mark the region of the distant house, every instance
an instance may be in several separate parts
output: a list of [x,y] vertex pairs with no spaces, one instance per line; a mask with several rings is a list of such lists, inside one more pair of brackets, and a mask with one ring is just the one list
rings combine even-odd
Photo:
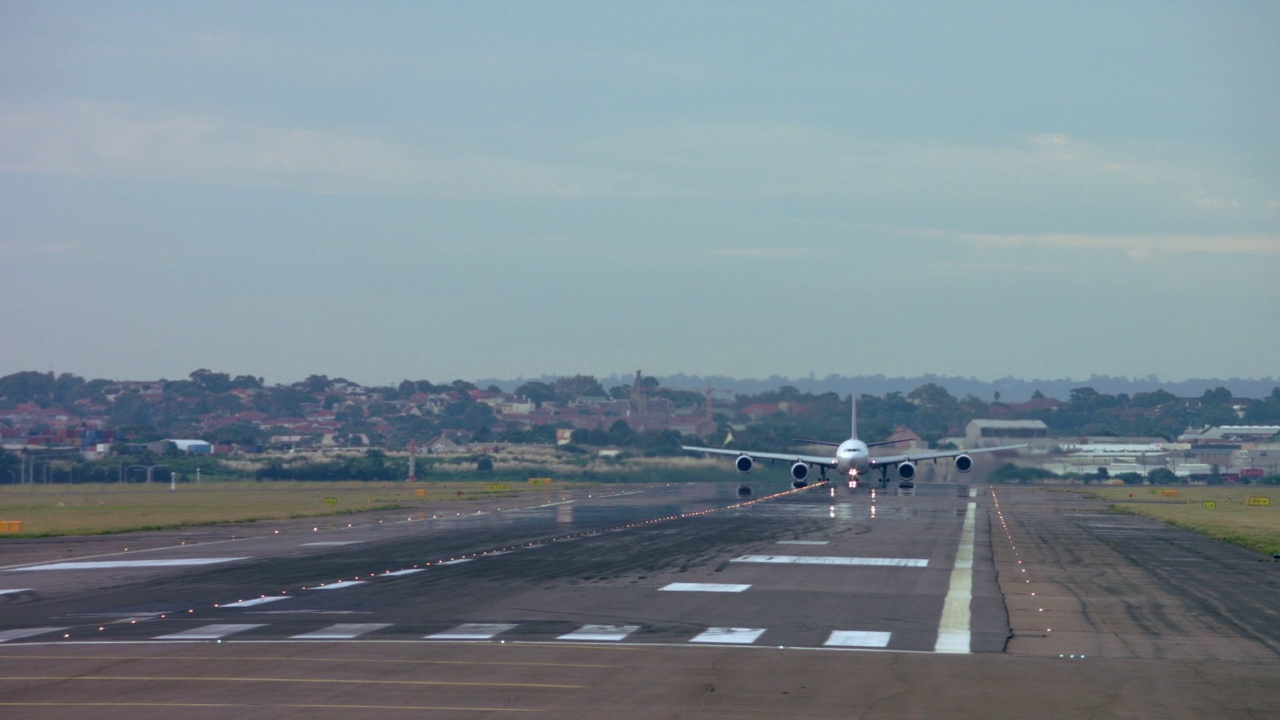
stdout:
[[428,453],[437,454],[446,454],[460,452],[463,446],[447,435],[443,434],[423,445],[423,449]]
[[912,430],[902,425],[898,425],[895,430],[886,440],[895,444],[893,446],[895,454],[901,452],[920,449],[926,449],[929,445]]

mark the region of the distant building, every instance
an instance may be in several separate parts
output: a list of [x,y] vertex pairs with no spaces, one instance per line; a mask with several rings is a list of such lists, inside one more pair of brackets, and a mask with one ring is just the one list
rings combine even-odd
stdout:
[[1189,432],[1180,437],[1181,441],[1196,443],[1246,442],[1251,441],[1257,442],[1270,440],[1280,435],[1280,425],[1257,425],[1245,426],[1223,425],[1225,426],[1210,427],[1198,432]]
[[211,454],[213,450],[212,444],[203,440],[195,439],[166,439],[148,444],[150,450],[158,454],[164,452],[166,443],[171,443],[181,452],[192,454]]
[[1042,420],[1000,420],[980,419],[971,421],[967,424],[965,436],[966,445],[972,447],[983,447],[1007,444],[1027,443],[1046,438],[1049,430]]

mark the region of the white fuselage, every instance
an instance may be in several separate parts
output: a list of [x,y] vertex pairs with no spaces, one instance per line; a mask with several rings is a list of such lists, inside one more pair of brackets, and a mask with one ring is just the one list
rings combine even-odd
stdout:
[[836,450],[836,469],[842,473],[856,475],[866,472],[870,466],[870,457],[868,447],[865,442],[852,438],[841,443]]

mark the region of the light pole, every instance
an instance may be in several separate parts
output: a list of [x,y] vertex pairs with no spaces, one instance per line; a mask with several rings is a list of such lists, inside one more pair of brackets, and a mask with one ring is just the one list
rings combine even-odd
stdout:
[[[136,464],[134,465],[130,465],[125,468],[126,472],[135,468],[140,468],[146,470],[146,482],[151,483],[153,479],[153,473],[156,468],[164,468],[167,466],[161,465],[153,465],[149,466]],[[171,485],[172,483],[172,476],[171,474]]]

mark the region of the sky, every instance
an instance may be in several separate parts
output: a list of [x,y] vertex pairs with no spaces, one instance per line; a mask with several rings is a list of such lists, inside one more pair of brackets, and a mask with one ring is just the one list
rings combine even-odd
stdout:
[[930,373],[977,377],[1280,377],[1280,4],[1272,2],[277,2],[0,2],[0,375],[31,369],[117,379],[182,379],[198,367],[289,383],[317,373],[364,383],[618,373],[723,375],[744,378]]

